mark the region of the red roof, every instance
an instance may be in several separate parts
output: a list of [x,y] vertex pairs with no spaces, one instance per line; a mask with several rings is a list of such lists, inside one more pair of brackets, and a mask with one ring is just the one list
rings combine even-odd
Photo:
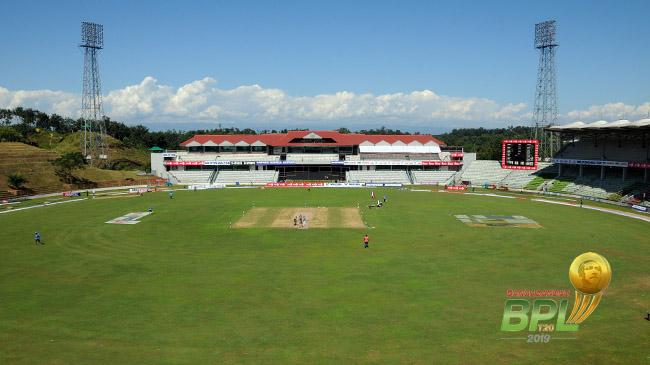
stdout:
[[[355,134],[343,134],[336,131],[290,131],[287,133],[263,134],[255,135],[196,135],[180,144],[185,147],[188,143],[195,141],[201,144],[211,141],[217,145],[225,141],[235,144],[242,141],[250,144],[259,141],[267,145],[280,147],[287,146],[349,146],[358,145],[365,141],[375,144],[379,142],[384,141],[392,144],[398,141],[408,144],[414,141],[424,144],[428,142],[433,142],[441,146],[447,145],[438,139],[430,135],[377,135]],[[324,139],[332,139],[334,143],[299,143],[291,142],[292,140],[302,138],[313,133]]]

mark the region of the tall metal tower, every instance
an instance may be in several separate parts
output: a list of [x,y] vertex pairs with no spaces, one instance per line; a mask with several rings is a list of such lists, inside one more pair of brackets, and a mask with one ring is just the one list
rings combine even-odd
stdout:
[[87,22],[82,22],[81,29],[81,34],[82,42],[80,45],[84,52],[83,90],[82,99],[82,116],[83,120],[82,133],[82,152],[91,165],[98,165],[100,160],[104,160],[108,158],[108,150],[105,124],[103,118],[101,87],[98,60],[98,56],[99,50],[103,49],[103,26],[99,24]]
[[558,116],[556,85],[555,50],[558,45],[555,38],[556,34],[556,24],[555,20],[549,20],[535,25],[535,40],[534,47],[540,51],[534,108],[535,133],[534,138],[540,140],[540,158],[545,159],[552,158],[554,153],[559,149],[559,139],[554,136],[552,132],[546,131],[543,128],[556,124]]

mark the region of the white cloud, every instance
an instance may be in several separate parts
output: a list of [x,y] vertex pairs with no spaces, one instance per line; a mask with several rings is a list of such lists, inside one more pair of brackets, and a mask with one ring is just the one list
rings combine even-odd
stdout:
[[[490,127],[526,123],[531,119],[532,114],[525,103],[515,103],[501,104],[488,98],[468,98],[439,95],[430,90],[426,90],[378,95],[366,93],[360,94],[346,91],[312,96],[292,96],[279,89],[265,88],[258,85],[247,85],[229,89],[217,88],[215,79],[207,77],[176,88],[160,84],[156,78],[148,76],[141,83],[108,92],[104,98],[104,110],[112,119],[133,123],[155,123],[159,125],[167,123],[170,127],[182,128],[182,123],[222,123],[257,128],[309,127],[313,125],[329,125],[333,128],[341,126],[377,126],[384,125],[394,128],[410,127],[424,130],[447,129],[457,126],[485,126]],[[13,108],[19,106],[37,108],[42,111],[75,117],[79,116],[80,96],[72,93],[51,90],[13,91],[0,87],[0,108]],[[650,102],[637,106],[614,103],[569,112],[559,118],[564,121],[601,119],[611,120],[621,118],[636,119],[646,116],[650,108]]]
[[595,105],[590,107],[585,110],[578,110],[567,113],[567,117],[572,121],[576,121],[578,120],[587,122],[599,120],[613,121],[620,119],[638,120],[639,119],[648,118],[650,111],[650,102],[647,102],[640,105],[629,105],[621,102],[611,103],[601,105]]
[[43,90],[25,90],[11,91],[0,86],[0,107],[4,108],[29,107],[51,113],[56,113],[62,115],[77,117],[78,113],[76,112],[77,106],[80,102],[79,97],[71,93],[61,91]]

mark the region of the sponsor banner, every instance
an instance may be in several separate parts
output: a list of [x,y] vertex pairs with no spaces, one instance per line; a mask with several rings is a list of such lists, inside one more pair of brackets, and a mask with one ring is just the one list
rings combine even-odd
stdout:
[[321,187],[325,186],[325,183],[321,182],[276,182],[274,183],[268,183],[267,182],[266,187]]
[[636,205],[637,204],[633,205],[632,204],[632,208],[639,211],[646,212],[648,211],[648,208],[644,206]]
[[473,215],[455,215],[456,218],[468,226],[473,227],[509,227],[532,228],[540,228],[543,227],[536,222],[523,216],[495,216]]
[[203,163],[203,165],[210,166],[217,166],[230,165],[232,164],[231,161],[223,161],[217,160],[213,160],[211,161],[202,161]]
[[[392,166],[459,166],[463,165],[463,161],[454,161],[426,160],[422,161],[418,160],[365,160],[361,161],[333,161],[328,164],[335,165],[360,166],[394,165]],[[218,161],[165,161],[162,163],[166,166],[211,166],[234,165],[256,165],[260,166],[283,165],[293,165],[300,164],[293,161],[228,161],[220,160]]]
[[349,188],[362,187],[365,185],[362,183],[327,183],[326,182],[325,187],[340,188]]
[[650,162],[629,162],[628,165],[628,167],[637,168],[650,168]]
[[175,153],[169,152],[165,152],[163,153],[162,154],[163,158],[167,158],[171,157],[174,158],[178,155]]
[[62,196],[67,197],[79,197],[81,193],[77,192],[67,191],[69,192],[64,192],[63,191]]
[[207,161],[164,161],[164,166],[213,166],[236,165],[264,165],[287,164],[293,164],[293,162],[287,163],[285,161],[267,162],[245,161],[237,161],[215,160],[209,160]]
[[129,193],[145,193],[151,191],[147,188],[130,188],[129,191]]
[[167,166],[202,166],[204,163],[204,161],[164,161],[164,165]]
[[133,213],[129,213],[123,216],[110,220],[104,223],[113,224],[130,224],[128,225],[136,224],[140,222],[139,219],[146,216],[151,214],[151,212],[137,212]]
[[433,161],[422,161],[421,165],[426,166],[459,166],[463,164],[463,162],[461,161],[441,161],[435,160]]
[[464,163],[461,161],[452,161],[430,160],[363,160],[358,161],[335,161],[330,164],[335,165],[339,165],[341,164],[351,166],[375,166],[379,165],[408,166],[459,166]]
[[557,158],[553,158],[553,163],[569,164],[576,165],[602,166],[619,167],[628,167],[628,162],[616,161],[591,160],[567,159]]
[[502,169],[517,170],[537,170],[537,166],[524,166],[506,165],[502,164]]
[[226,184],[196,184],[194,185],[188,185],[187,188],[189,190],[199,190],[214,189],[218,189],[225,188]]
[[293,165],[297,164],[293,161],[259,161],[255,162],[255,164],[260,166],[273,165]]
[[452,158],[457,158],[464,157],[464,153],[462,152],[451,152],[450,155]]
[[466,186],[464,185],[446,185],[445,188],[445,190],[466,190]]
[[404,185],[400,183],[365,183],[365,186],[368,187],[401,187]]

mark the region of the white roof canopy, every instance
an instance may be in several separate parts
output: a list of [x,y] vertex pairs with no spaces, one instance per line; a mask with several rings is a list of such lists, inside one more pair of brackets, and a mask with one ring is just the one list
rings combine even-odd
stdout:
[[602,120],[590,123],[579,122],[575,122],[563,125],[549,127],[548,129],[554,131],[563,131],[568,130],[577,131],[612,130],[610,131],[629,130],[639,128],[645,128],[650,126],[650,119],[643,119],[632,122],[628,120],[622,119],[611,122],[609,122]]
[[440,153],[441,151],[439,145],[417,146],[410,146],[406,145],[402,146],[398,145],[399,146],[384,145],[366,146],[360,145],[358,150],[362,153]]

